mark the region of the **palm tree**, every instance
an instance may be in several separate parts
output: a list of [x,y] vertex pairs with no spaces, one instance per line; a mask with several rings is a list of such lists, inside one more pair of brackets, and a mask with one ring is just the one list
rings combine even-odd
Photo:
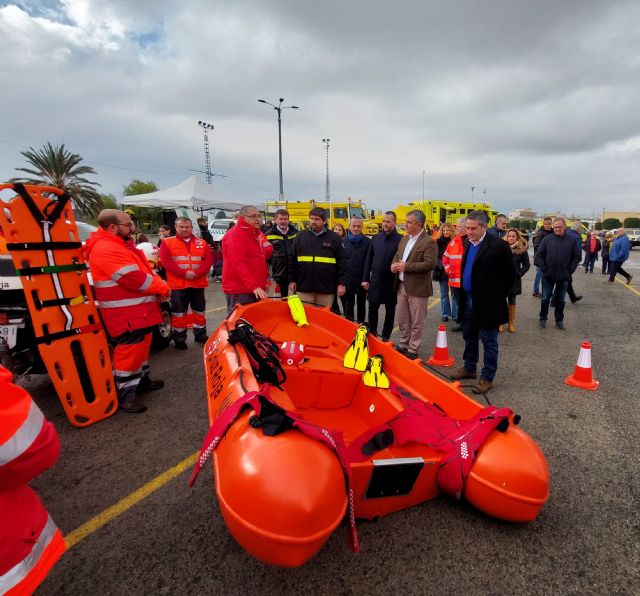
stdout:
[[14,168],[18,171],[24,172],[33,177],[14,178],[10,182],[21,182],[27,184],[49,185],[67,191],[73,200],[76,208],[88,215],[95,215],[102,209],[102,200],[100,195],[94,188],[100,186],[97,182],[87,180],[84,176],[88,174],[97,174],[91,166],[81,165],[82,157],[67,150],[64,144],[54,147],[48,141],[41,150],[37,151],[31,147],[21,153],[34,168]]

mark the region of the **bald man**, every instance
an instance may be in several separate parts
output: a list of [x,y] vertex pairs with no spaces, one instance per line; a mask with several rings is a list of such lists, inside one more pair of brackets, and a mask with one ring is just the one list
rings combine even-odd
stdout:
[[166,283],[152,271],[144,254],[135,248],[132,238],[134,224],[130,216],[122,210],[108,209],[102,211],[98,217],[99,229],[90,236],[84,247],[88,260],[101,316],[107,331],[114,344],[113,361],[114,376],[120,407],[124,411],[130,413],[144,412],[147,408],[140,400],[140,395],[164,387],[163,380],[150,380],[148,360],[153,327],[163,322],[159,302],[170,297],[171,291]]

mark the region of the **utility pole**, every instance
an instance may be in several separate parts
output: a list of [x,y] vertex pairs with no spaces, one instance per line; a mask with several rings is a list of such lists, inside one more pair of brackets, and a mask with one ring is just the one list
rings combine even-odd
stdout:
[[206,181],[210,185],[212,185],[213,176],[212,171],[211,165],[210,150],[208,136],[208,132],[214,130],[214,125],[207,123],[203,121],[198,121],[198,125],[203,129],[204,137],[205,166]]
[[329,146],[330,140],[329,138],[321,139],[325,145],[326,149],[326,177],[325,200],[331,204],[330,186],[329,163]]

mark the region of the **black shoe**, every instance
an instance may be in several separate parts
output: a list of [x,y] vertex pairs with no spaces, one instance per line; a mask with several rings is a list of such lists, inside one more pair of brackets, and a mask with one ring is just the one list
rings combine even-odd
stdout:
[[413,352],[409,350],[407,350],[403,352],[404,355],[411,360],[414,360],[418,358],[417,353]]
[[539,328],[542,329],[546,328],[546,325],[547,321],[543,319],[540,319],[539,322]]
[[209,337],[205,334],[206,335],[197,336],[194,341],[197,343],[199,343],[203,344],[207,342],[208,338]]
[[163,388],[165,384],[164,380],[159,379],[155,380],[151,380],[148,376],[143,377],[138,386],[137,391],[138,394],[142,394],[158,390]]
[[583,296],[575,296],[572,300],[571,298],[571,303],[574,304],[581,300],[582,300]]
[[535,292],[531,295],[534,297],[540,298],[542,294],[539,292]]
[[132,401],[120,404],[120,409],[127,413],[141,413],[146,411],[148,407],[137,401]]
[[186,342],[175,342],[174,340],[174,345],[175,349],[180,350],[186,350],[187,348]]
[[442,322],[447,322],[449,321],[449,317],[447,316],[443,316],[442,318]]
[[453,332],[459,332],[463,331],[463,326],[459,324],[455,326],[450,330]]
[[557,322],[556,323],[556,327],[561,330],[566,330],[566,328],[563,322],[561,321]]
[[380,338],[382,342],[386,342],[385,343],[390,341],[390,337],[384,337],[384,336]]
[[407,349],[402,347],[395,343],[394,342],[393,347],[394,349],[402,354],[404,354],[406,353]]

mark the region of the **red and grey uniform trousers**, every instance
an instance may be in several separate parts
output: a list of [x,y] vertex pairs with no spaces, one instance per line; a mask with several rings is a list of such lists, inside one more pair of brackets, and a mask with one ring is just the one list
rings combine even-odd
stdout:
[[125,404],[135,401],[140,384],[149,383],[149,355],[152,337],[152,327],[145,328],[128,331],[113,339],[114,346],[113,355],[113,370],[119,402]]
[[201,341],[207,339],[205,311],[206,305],[204,292],[204,288],[196,288],[190,287],[178,290],[172,290],[171,298],[172,316],[172,335],[173,339],[176,344],[182,344],[186,343],[187,335],[187,316],[189,307],[191,306],[194,338]]

